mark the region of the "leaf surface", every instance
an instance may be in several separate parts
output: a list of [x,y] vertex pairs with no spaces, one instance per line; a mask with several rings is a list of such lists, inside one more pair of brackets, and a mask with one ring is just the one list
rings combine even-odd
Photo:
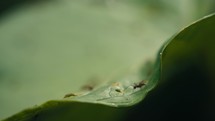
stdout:
[[[128,19],[133,13],[127,14],[121,18],[119,16],[123,7],[119,10],[117,15],[105,9],[98,12],[97,10],[83,6],[78,3],[67,7],[64,6],[55,11],[60,13],[52,15],[54,6],[45,7],[40,11],[36,11],[39,9],[31,9],[27,17],[20,12],[22,16],[15,21],[11,20],[7,23],[13,28],[16,24],[15,28],[23,29],[15,23],[18,21],[27,21],[26,26],[24,26],[23,31],[19,33],[15,30],[11,31],[11,28],[4,24],[0,32],[2,36],[1,47],[1,55],[4,59],[1,59],[2,73],[4,73],[1,80],[8,86],[8,79],[17,82],[23,82],[27,85],[35,85],[35,89],[29,88],[33,91],[29,95],[36,90],[42,91],[37,93],[33,96],[28,96],[37,99],[45,90],[52,91],[54,89],[49,89],[50,85],[57,85],[57,88],[65,88],[68,90],[61,91],[57,94],[53,94],[47,93],[44,99],[50,98],[54,95],[56,98],[60,95],[64,96],[66,93],[66,99],[49,101],[40,106],[36,106],[16,114],[5,120],[65,120],[69,119],[80,120],[90,120],[101,119],[112,120],[121,116],[128,108],[112,108],[115,107],[126,107],[134,105],[143,100],[147,93],[156,86],[161,77],[161,69],[173,67],[164,65],[165,63],[171,65],[168,59],[173,59],[176,61],[182,58],[190,57],[194,52],[202,52],[204,46],[213,46],[214,16],[212,15],[197,22],[184,29],[165,44],[158,53],[156,59],[151,61],[162,42],[158,41],[152,43],[145,40],[143,46],[139,43],[142,38],[141,34],[135,35],[131,34],[132,29],[130,28],[133,24],[141,19],[135,16],[133,20]],[[122,70],[129,70],[120,75],[113,76],[102,84],[94,87],[90,84],[86,83],[86,80],[95,75],[110,75],[114,68],[122,73]],[[33,29],[27,25],[32,25],[29,20],[36,18],[38,19],[34,25],[44,25],[43,28]],[[85,90],[76,93],[67,89],[77,89],[84,85]],[[61,18],[62,13],[71,9],[71,16],[63,16],[68,18]],[[69,81],[72,80],[83,80],[81,81],[74,81],[70,84],[63,85],[62,80]],[[132,70],[127,69],[134,63],[137,63]],[[202,44],[203,39],[207,41],[207,44]],[[49,19],[51,18],[57,20],[50,22]],[[14,36],[6,36],[9,32]],[[105,71],[103,69],[105,64],[107,67]],[[63,19],[68,21],[60,23]],[[58,37],[49,35],[55,35],[59,33]],[[27,43],[30,39],[33,43]],[[59,29],[64,32],[58,33]],[[67,38],[73,39],[70,42]],[[76,70],[69,70],[74,67]],[[212,53],[209,57],[214,57]],[[106,80],[102,78],[97,80]],[[67,24],[72,21],[71,25]],[[152,47],[154,48],[147,48],[147,46]],[[83,116],[77,115],[82,113]],[[31,12],[35,13],[31,16]],[[15,35],[18,39],[14,39]],[[13,74],[13,76],[5,76]],[[47,85],[42,87],[39,85]],[[27,44],[27,47],[22,45]],[[132,57],[126,54],[133,55]],[[37,14],[41,12],[44,14]],[[178,55],[176,57],[175,51]],[[114,53],[110,55],[107,53]]]

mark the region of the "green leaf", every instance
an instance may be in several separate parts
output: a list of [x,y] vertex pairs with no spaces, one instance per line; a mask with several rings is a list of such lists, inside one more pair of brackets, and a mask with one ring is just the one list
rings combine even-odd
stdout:
[[[164,32],[160,37],[151,37],[147,36],[150,32],[160,31],[155,27],[144,26],[151,20],[143,21],[144,17],[139,17],[140,13],[135,13],[139,10],[126,3],[115,6],[117,8],[111,8],[102,4],[96,4],[74,1],[59,1],[59,2],[53,1],[17,8],[16,11],[8,15],[3,19],[1,19],[0,27],[0,96],[0,107],[5,109],[0,111],[0,118],[8,116],[19,111],[24,108],[29,107],[36,104],[40,104],[48,100],[55,99],[62,99],[65,94],[82,90],[83,85],[89,84],[98,85],[102,84],[115,78],[119,78],[123,75],[127,74],[131,67],[137,67],[146,61],[150,61],[153,57],[162,41],[157,38],[166,38],[169,32]],[[142,31],[146,31],[144,37],[152,41],[142,40]],[[136,79],[132,81],[138,82],[142,80]],[[141,52],[150,52],[144,54]]]
[[[157,58],[158,58],[150,78],[148,78],[148,82],[142,87],[136,87],[139,89],[134,89],[134,84],[132,87],[132,80],[126,81],[122,80],[114,83],[115,84],[109,84],[102,86],[95,90],[83,95],[70,98],[62,100],[54,101],[50,101],[40,106],[36,107],[32,109],[28,109],[15,115],[5,120],[15,120],[65,120],[69,119],[80,120],[90,120],[96,117],[97,119],[102,120],[108,119],[115,116],[121,114],[123,109],[116,109],[100,105],[94,105],[97,104],[103,104],[111,106],[128,106],[133,105],[137,103],[142,100],[147,93],[149,91],[155,86],[156,82],[160,79],[161,67],[161,61],[167,63],[174,62],[181,59],[179,58],[190,58],[192,60],[195,53],[198,52],[197,55],[201,54],[201,52],[206,49],[202,42],[205,40],[206,45],[214,44],[213,39],[213,33],[215,30],[215,15],[211,15],[194,23],[188,27],[183,30],[167,42],[161,49],[159,53]],[[96,115],[95,110],[99,110],[99,113],[104,113],[101,117]],[[176,61],[170,60],[172,61],[167,60],[170,58]],[[206,50],[207,54],[209,52],[207,48]],[[81,102],[88,102],[86,104]],[[57,119],[62,116],[63,118]],[[120,91],[116,91],[117,88]],[[106,113],[110,111],[112,113]],[[177,56],[175,55],[177,52]]]
[[[62,96],[66,95],[66,99],[49,101],[40,106],[36,106],[30,109],[25,110],[5,120],[85,120],[114,120],[119,119],[128,108],[112,108],[115,107],[125,107],[133,105],[143,100],[147,93],[155,87],[161,76],[161,69],[170,68],[174,68],[170,61],[173,57],[176,61],[181,58],[187,57],[191,54],[202,50],[199,43],[208,36],[212,40],[212,34],[205,34],[213,32],[214,16],[203,19],[191,25],[183,30],[164,45],[159,52],[155,62],[151,60],[160,45],[161,41],[152,42],[146,41],[141,45],[142,34],[138,32],[133,35],[131,27],[136,22],[143,20],[143,18],[137,18],[141,14],[134,15],[133,20],[128,19],[136,12],[132,12],[125,15],[121,14],[124,9],[127,5],[117,8],[119,13],[106,8],[91,8],[88,4],[84,5],[79,3],[72,4],[67,2],[55,11],[55,6],[47,6],[39,10],[35,8],[30,9],[28,14],[20,12],[16,21],[10,18],[2,23],[1,36],[1,55],[3,59],[1,59],[1,65],[2,80],[8,89],[8,80],[12,80],[12,83],[17,82],[22,82],[26,85],[35,85],[35,87],[29,95],[36,90],[42,91],[33,96],[36,100],[47,90],[53,93],[45,95],[44,100],[48,98]],[[93,87],[92,82],[84,86],[87,90],[76,93],[67,93],[76,91],[91,77],[99,75],[111,75],[111,71],[116,70],[123,74],[106,79],[101,78],[103,84]],[[49,88],[55,85],[63,91],[55,96],[58,91]],[[137,63],[134,68],[126,72],[122,70],[127,70],[133,63]],[[168,35],[169,31],[161,33],[163,39]],[[196,30],[198,33],[198,42],[194,41]],[[71,83],[62,83],[61,79],[66,81],[62,81],[67,82],[73,80],[82,80],[80,81],[73,81]],[[31,29],[32,25],[31,20],[36,20],[33,24],[36,29]],[[157,30],[152,27],[145,27],[150,31]],[[130,6],[125,10],[130,10],[137,11]],[[21,23],[25,21],[25,27],[23,24],[17,25],[17,21]],[[37,25],[43,25],[43,28],[37,28]],[[67,11],[71,11],[70,16],[67,16]],[[208,41],[207,47],[213,41]],[[194,43],[194,48],[188,48]],[[179,46],[181,41],[184,46]],[[30,39],[33,43],[27,43]],[[179,54],[175,54],[175,51],[179,51]],[[58,37],[52,35],[60,34]],[[65,71],[67,66],[71,67]],[[69,69],[75,67],[74,71]],[[58,33],[60,29],[63,33]],[[157,37],[150,39],[160,39]],[[10,33],[10,36],[4,33]],[[70,37],[72,41],[67,40]],[[108,53],[114,53],[109,56]],[[106,70],[103,69],[106,64]],[[106,83],[102,80],[108,80]],[[25,88],[23,92],[27,93]],[[50,22],[50,18],[54,20]],[[194,42],[189,43],[189,40]],[[16,31],[22,31],[19,33]],[[27,90],[31,89],[31,86]]]
[[[62,99],[68,93],[77,92],[81,90],[84,85],[92,85],[97,87],[108,82],[113,83],[125,75],[129,75],[129,73],[136,73],[137,76],[129,77],[132,81],[130,84],[141,82],[143,78],[139,78],[138,71],[143,64],[152,61],[156,53],[162,43],[178,29],[176,23],[183,23],[176,14],[180,14],[180,9],[174,8],[174,13],[170,13],[170,8],[166,8],[158,7],[152,14],[151,8],[139,6],[141,4],[132,1],[128,2],[124,1],[113,3],[100,2],[96,0],[86,1],[51,0],[49,1],[27,5],[15,9],[1,19],[0,24],[0,84],[0,107],[5,109],[0,111],[0,117],[6,117],[21,110],[22,109],[33,105],[40,104],[48,100],[55,99]],[[154,5],[150,1],[143,5]],[[160,2],[166,6],[167,3]],[[161,18],[168,18],[168,21]],[[150,36],[155,34],[158,36]]]

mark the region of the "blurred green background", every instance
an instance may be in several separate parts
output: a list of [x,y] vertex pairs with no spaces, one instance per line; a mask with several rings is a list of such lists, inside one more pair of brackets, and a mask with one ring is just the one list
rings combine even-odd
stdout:
[[[177,0],[173,1],[169,0],[47,0],[43,1],[39,0],[1,0],[0,3],[0,108],[0,119],[7,117],[25,108],[53,99],[60,99],[67,93],[79,90],[85,83],[94,82],[98,84],[120,74],[126,73],[132,67],[141,64],[149,60],[153,60],[160,46],[175,33],[193,21],[215,11],[214,0]],[[149,110],[156,109],[155,107],[144,108]],[[142,116],[141,114],[135,113],[134,117]],[[140,107],[133,107],[138,111]],[[145,102],[147,104],[147,97]]]

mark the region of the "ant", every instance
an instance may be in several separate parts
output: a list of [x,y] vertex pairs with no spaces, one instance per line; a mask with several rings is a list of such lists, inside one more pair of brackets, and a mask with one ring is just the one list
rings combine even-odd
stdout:
[[116,92],[121,93],[122,93],[122,90],[118,89],[115,89]]
[[139,88],[140,88],[145,85],[146,85],[145,81],[143,80],[138,83],[135,83],[133,86],[134,89]]
[[68,93],[70,94],[67,94],[63,97],[66,98],[73,96],[77,96],[77,95],[73,93]]

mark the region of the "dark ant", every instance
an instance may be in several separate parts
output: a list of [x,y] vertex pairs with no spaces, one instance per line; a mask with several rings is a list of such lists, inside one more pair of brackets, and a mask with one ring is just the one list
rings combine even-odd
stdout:
[[66,98],[73,96],[77,96],[77,95],[73,93],[68,93],[70,94],[67,94],[63,97]]
[[118,89],[115,89],[116,92],[121,93],[122,93],[122,90]]
[[140,88],[145,85],[146,85],[144,80],[140,81],[139,83],[135,83],[133,86],[134,89],[139,88]]

